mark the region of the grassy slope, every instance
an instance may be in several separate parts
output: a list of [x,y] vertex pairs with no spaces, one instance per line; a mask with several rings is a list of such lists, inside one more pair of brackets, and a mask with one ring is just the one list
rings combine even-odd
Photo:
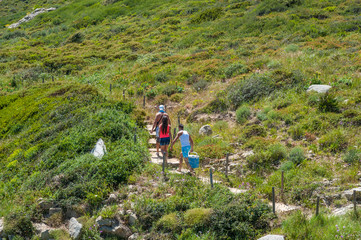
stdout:
[[[0,216],[19,206],[30,205],[40,197],[56,199],[64,204],[71,203],[78,203],[85,200],[91,205],[102,199],[106,193],[119,184],[127,181],[127,177],[146,159],[145,138],[144,133],[139,133],[141,142],[133,144],[133,138],[135,123],[129,116],[132,111],[131,104],[120,102],[109,102],[94,88],[86,85],[55,83],[30,88],[16,93],[0,96],[1,153],[0,157],[3,168],[0,174],[1,183],[0,188],[1,209]],[[100,161],[89,154],[99,137],[103,139],[109,153]]]
[[[299,146],[307,152],[311,150],[317,155],[299,166],[290,165],[286,168],[286,201],[312,207],[316,189],[322,193],[322,179],[337,179],[333,185],[348,189],[358,182],[359,155],[350,167],[344,164],[343,157],[349,147],[361,147],[359,110],[361,99],[360,90],[360,33],[359,2],[351,0],[339,1],[172,1],[121,1],[107,5],[100,1],[81,0],[77,1],[58,2],[59,9],[41,16],[17,30],[0,29],[0,73],[0,86],[2,91],[10,92],[54,75],[58,78],[91,83],[104,93],[111,82],[115,88],[110,98],[120,99],[123,87],[127,89],[127,95],[146,92],[150,104],[162,103],[167,100],[169,105],[176,105],[171,114],[181,113],[201,111],[207,113],[235,109],[242,104],[247,103],[253,115],[259,119],[266,132],[266,136],[252,136],[249,125],[255,125],[253,119],[240,124],[218,121],[212,122],[213,129],[222,139],[199,136],[197,132],[201,123],[191,123],[188,128],[196,136],[197,150],[202,157],[221,158],[229,151],[253,150],[260,153],[248,162],[255,162],[261,167],[255,168],[250,164],[245,166],[246,176],[231,178],[231,184],[236,185],[246,184],[264,197],[270,197],[271,186],[279,186],[281,173],[278,167],[289,159],[288,152],[295,146]],[[335,97],[340,111],[323,113],[319,108],[320,95],[307,95],[304,91],[312,83],[333,84],[331,95]],[[255,85],[257,91],[266,93],[234,104],[229,93],[246,83],[254,84],[258,76],[273,87],[262,89],[262,84]],[[8,11],[2,21],[7,24],[17,17]],[[231,143],[244,144],[239,148],[230,147]],[[275,147],[279,142],[284,149]],[[220,108],[211,108],[218,103]],[[275,151],[282,154],[272,155]],[[136,94],[135,100],[140,101]]]

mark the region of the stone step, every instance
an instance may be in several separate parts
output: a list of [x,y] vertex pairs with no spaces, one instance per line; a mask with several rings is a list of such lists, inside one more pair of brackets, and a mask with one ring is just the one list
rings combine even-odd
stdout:
[[149,131],[151,131],[153,126],[154,125],[146,125],[146,129]]
[[234,194],[238,194],[247,193],[248,191],[249,190],[234,188],[229,188],[230,191]]
[[[150,148],[148,149],[151,154],[154,152],[156,152],[156,148]],[[160,149],[159,150],[160,152]]]
[[155,132],[151,132],[150,135],[153,139],[154,138],[156,137],[156,132],[154,131]]
[[148,145],[154,146],[152,147],[156,146],[156,139],[149,139],[148,143],[150,144]]
[[[168,167],[178,167],[179,165],[179,160],[175,158],[170,158],[166,161],[168,162]],[[156,157],[152,157],[151,159],[152,163],[157,164],[162,166],[163,162],[163,159],[161,158]]]

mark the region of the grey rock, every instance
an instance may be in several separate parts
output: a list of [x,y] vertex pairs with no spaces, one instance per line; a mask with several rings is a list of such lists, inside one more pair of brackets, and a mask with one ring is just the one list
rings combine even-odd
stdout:
[[126,226],[122,224],[121,224],[113,229],[114,235],[115,235],[119,237],[124,239],[128,239],[132,234],[131,230]]
[[28,22],[34,18],[38,15],[42,13],[43,13],[56,10],[56,8],[49,8],[47,9],[43,8],[40,8],[36,9],[31,13],[27,15],[16,23],[9,25],[8,28],[15,28],[19,26],[23,23]]
[[353,209],[353,204],[349,204],[351,205],[344,206],[346,207],[338,208],[332,211],[331,215],[334,216],[340,216],[344,215],[349,212],[349,211]]
[[51,227],[43,223],[34,223],[33,225],[35,229],[36,234],[41,238],[39,239],[45,240],[49,240],[50,238],[50,232],[52,229]]
[[322,85],[314,84],[316,85],[311,85],[307,90],[307,92],[314,91],[318,92],[319,93],[327,93],[332,87],[328,85]]
[[128,239],[129,240],[137,240],[139,236],[139,234],[137,233],[135,233],[131,235]]
[[74,217],[70,219],[69,224],[69,232],[70,236],[74,239],[78,239],[80,236],[83,225],[76,220],[76,217],[75,219]]
[[204,135],[210,135],[212,134],[212,130],[210,125],[205,125],[201,127],[199,131],[199,134]]
[[127,211],[128,217],[128,221],[130,226],[131,226],[135,225],[138,219],[137,218],[136,214],[134,213],[130,210]]
[[102,218],[104,217],[100,216],[96,219],[96,223],[100,226],[98,227],[107,226],[109,226],[110,227],[116,223],[114,219],[106,218]]
[[62,209],[60,208],[50,208],[49,211],[49,216],[51,216],[56,213],[62,212]]
[[260,240],[283,240],[285,239],[284,236],[280,235],[268,235],[266,236],[265,236],[261,238],[257,239]]
[[4,224],[4,218],[0,218],[0,238],[4,237],[4,230],[3,232]]
[[113,203],[117,202],[118,199],[116,195],[114,194],[110,194],[107,200],[107,203]]
[[355,189],[356,193],[356,201],[361,201],[361,187],[356,188],[352,189],[351,189],[343,192],[342,195],[342,196],[346,197],[349,201],[353,201],[353,192]]

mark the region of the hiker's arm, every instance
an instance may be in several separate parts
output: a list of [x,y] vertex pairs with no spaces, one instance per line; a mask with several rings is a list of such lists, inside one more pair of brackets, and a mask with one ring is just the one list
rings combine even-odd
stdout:
[[182,133],[179,132],[176,137],[172,142],[170,146],[170,150],[171,150],[175,142],[178,140]]
[[155,130],[158,118],[158,114],[155,118],[152,128],[152,129],[151,133],[152,132]]
[[191,146],[191,150],[189,151],[193,152],[193,147],[194,145],[193,140],[189,134],[189,139]]

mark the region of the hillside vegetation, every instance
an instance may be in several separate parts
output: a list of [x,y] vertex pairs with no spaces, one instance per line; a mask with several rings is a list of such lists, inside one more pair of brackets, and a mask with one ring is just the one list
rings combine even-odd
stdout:
[[[271,199],[273,185],[280,202],[281,175],[284,171],[285,186],[282,202],[300,206],[307,213],[314,211],[316,198],[321,197],[322,215],[351,203],[342,195],[343,191],[357,186],[360,180],[361,140],[360,90],[361,50],[361,2],[357,0],[226,0],[220,1],[202,0],[90,0],[10,1],[2,0],[0,6],[0,160],[4,167],[0,174],[0,216],[32,204],[39,197],[53,198],[64,204],[88,204],[91,211],[114,190],[125,191],[123,183],[148,180],[157,182],[158,172],[147,165],[144,171],[138,171],[147,157],[145,132],[138,132],[139,142],[133,145],[134,127],[142,125],[139,110],[135,110],[146,96],[146,110],[151,118],[156,104],[166,104],[173,120],[179,116],[195,140],[195,149],[200,155],[203,168],[198,174],[206,174],[209,167],[216,168],[215,177],[231,187],[247,189],[252,197],[229,198],[227,192],[219,198],[225,201],[225,206],[209,198],[206,203],[195,202],[193,206],[190,199],[198,197],[196,190],[188,194],[173,191],[181,179],[177,179],[132,198],[137,204],[137,213],[142,221],[136,228],[138,232],[150,234],[153,238],[190,239],[201,230],[198,239],[232,238],[243,231],[249,231],[248,238],[256,238],[268,230],[278,233],[283,233],[291,239],[321,239],[340,238],[335,224],[350,225],[342,232],[347,232],[349,239],[359,239],[359,221],[358,216],[333,217],[321,216],[309,219],[298,212],[282,223],[283,219],[272,219],[263,205],[257,202],[257,218],[253,219],[243,212],[253,198]],[[193,224],[190,231],[186,218],[188,210],[202,208],[196,213],[208,215],[216,222],[227,213],[230,206],[232,214],[245,217],[244,225],[236,221],[236,232],[219,230],[216,224]],[[40,15],[16,29],[7,29],[6,26],[17,21],[37,7],[56,7],[57,10]],[[101,160],[94,159],[89,152],[99,137],[104,139],[110,153]],[[327,84],[333,87],[326,95],[306,91],[311,84]],[[228,178],[224,174],[224,166],[218,163],[229,153],[233,156],[233,167]],[[214,133],[208,137],[197,132],[203,124],[210,124]],[[188,177],[192,187],[202,189],[202,184]],[[223,223],[232,225],[232,216]],[[172,199],[165,196],[167,191],[172,192]],[[233,208],[234,201],[243,202]],[[177,144],[173,155],[180,149]],[[265,227],[261,231],[258,223]],[[109,173],[104,170],[114,169]]]
[[[0,123],[1,129],[0,160],[3,167],[0,176],[0,215],[4,216],[18,207],[31,206],[41,197],[59,201],[64,206],[86,202],[90,208],[96,207],[109,192],[120,184],[127,182],[128,176],[141,167],[147,158],[146,146],[145,142],[146,138],[143,132],[138,133],[139,141],[134,144],[135,122],[129,116],[133,108],[131,104],[124,102],[109,102],[94,88],[90,86],[71,84],[54,83],[34,87],[11,94],[0,96]],[[108,153],[101,159],[94,158],[90,152],[99,138],[103,139],[107,147]]]

